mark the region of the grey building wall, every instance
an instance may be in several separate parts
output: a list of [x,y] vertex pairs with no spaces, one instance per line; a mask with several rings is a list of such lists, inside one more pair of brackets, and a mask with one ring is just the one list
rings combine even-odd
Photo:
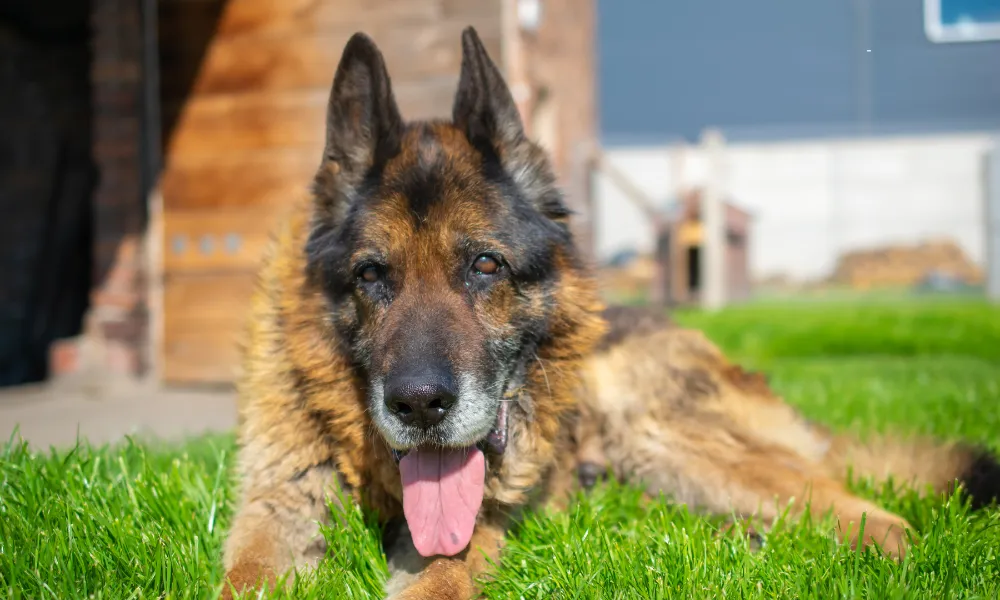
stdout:
[[922,0],[598,0],[598,15],[602,132],[605,145],[657,144],[681,136],[694,141],[705,126],[721,126],[731,140],[757,140],[839,135],[950,132],[1000,128],[1000,42],[933,44],[924,36]]

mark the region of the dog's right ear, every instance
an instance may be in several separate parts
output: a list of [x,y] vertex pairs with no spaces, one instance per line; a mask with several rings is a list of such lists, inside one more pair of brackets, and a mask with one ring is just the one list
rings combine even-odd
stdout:
[[453,122],[466,136],[472,144],[497,160],[525,197],[543,214],[557,221],[563,221],[570,214],[562,199],[546,153],[527,139],[519,111],[511,92],[498,67],[490,57],[476,30],[470,26],[462,31],[462,62],[458,88],[453,105]]
[[316,196],[323,204],[335,204],[349,191],[343,188],[357,185],[370,170],[379,166],[399,152],[403,126],[403,122],[391,88],[391,84],[383,56],[371,38],[360,32],[353,35],[347,43],[334,78],[327,109],[326,140],[322,163],[314,185]]
[[508,154],[525,140],[522,121],[513,97],[499,69],[489,55],[475,29],[470,26],[462,31],[462,61],[458,88],[453,105],[453,122],[474,144],[483,143],[501,156]]

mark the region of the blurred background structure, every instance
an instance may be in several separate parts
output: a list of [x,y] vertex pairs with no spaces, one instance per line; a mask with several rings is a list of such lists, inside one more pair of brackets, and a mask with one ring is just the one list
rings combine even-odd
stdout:
[[404,117],[447,117],[458,78],[461,28],[474,24],[507,76],[530,134],[549,149],[577,220],[577,235],[601,273],[609,298],[621,301],[714,306],[769,297],[920,292],[983,294],[991,271],[1000,297],[1000,165],[997,148],[1000,119],[1000,0],[672,0],[114,0],[5,0],[0,6],[0,200],[4,213],[0,251],[6,281],[0,287],[0,386],[92,375],[100,378],[133,377],[171,386],[227,386],[236,372],[240,332],[260,251],[281,212],[306,193],[322,150],[326,100],[343,44],[362,29],[384,50]]
[[307,192],[323,151],[326,101],[344,43],[359,29],[372,36],[385,54],[400,107],[407,118],[449,117],[459,72],[462,29],[472,24],[505,71],[531,133],[548,148],[573,205],[580,208],[579,233],[588,246],[589,173],[572,148],[595,145],[597,138],[593,4],[571,0],[437,0],[90,0],[9,0],[0,9],[0,62],[5,92],[0,117],[15,128],[3,137],[0,164],[3,180],[5,274],[16,283],[0,296],[2,383],[10,385],[82,372],[149,376],[168,384],[228,384],[237,368],[239,336],[261,250],[281,213]]
[[[750,228],[727,224],[725,295],[727,302],[772,295],[918,288],[982,293],[989,252],[986,158],[997,149],[1000,118],[1000,2],[993,0],[816,0],[809,2],[698,0],[665,3],[623,0],[599,3],[601,122],[605,169],[597,173],[595,221],[598,259],[613,267],[618,299],[654,298],[681,305],[698,298],[705,280],[704,248],[696,229],[660,234],[649,223],[651,209],[670,219],[676,208],[708,186],[722,186],[731,203],[726,210],[749,217]],[[726,141],[721,170],[710,169],[699,135],[708,127],[720,130]],[[655,257],[665,247],[673,253],[670,275],[657,273]]]

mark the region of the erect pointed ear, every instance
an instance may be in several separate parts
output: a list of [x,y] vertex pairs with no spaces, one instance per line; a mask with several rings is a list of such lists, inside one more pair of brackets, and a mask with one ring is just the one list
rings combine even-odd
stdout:
[[356,185],[370,169],[384,163],[399,151],[403,124],[391,87],[390,79],[381,53],[371,38],[360,32],[353,35],[345,46],[333,83],[327,110],[326,140],[322,165],[315,186],[317,195],[330,197],[333,193],[331,186]]
[[491,153],[500,166],[511,178],[522,194],[543,214],[555,220],[563,220],[569,213],[556,186],[556,182],[546,153],[526,137],[520,115],[511,93],[499,70],[488,54],[474,28],[468,26],[462,33],[463,56],[459,84],[453,107],[453,122],[481,152]]
[[474,27],[467,27],[462,34],[462,60],[459,84],[453,106],[453,122],[475,144],[486,143],[502,157],[508,149],[525,141],[523,126],[518,110],[511,93],[498,68],[488,54]]

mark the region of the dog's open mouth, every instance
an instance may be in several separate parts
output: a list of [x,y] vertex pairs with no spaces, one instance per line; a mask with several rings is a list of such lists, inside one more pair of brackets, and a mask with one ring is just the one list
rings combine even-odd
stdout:
[[405,452],[393,451],[399,465],[402,482],[404,514],[416,549],[425,557],[437,555],[452,556],[462,551],[470,542],[478,513],[483,500],[486,462],[484,452],[502,455],[507,445],[507,402],[501,402],[495,426],[486,437],[474,446],[459,448],[424,446],[413,448]]

